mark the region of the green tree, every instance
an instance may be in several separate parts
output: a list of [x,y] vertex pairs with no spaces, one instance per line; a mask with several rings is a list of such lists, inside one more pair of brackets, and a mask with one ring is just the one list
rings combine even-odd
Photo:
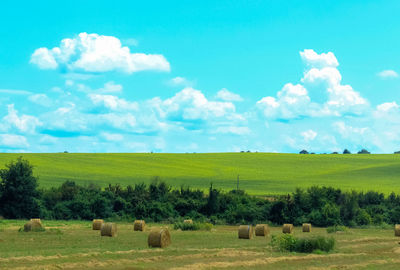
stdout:
[[1,193],[0,202],[2,215],[7,218],[25,218],[38,217],[40,214],[40,208],[38,203],[37,178],[33,176],[33,167],[28,160],[25,160],[19,157],[16,162],[13,161],[6,165],[6,169],[0,169],[0,175],[1,179],[0,186],[0,195]]

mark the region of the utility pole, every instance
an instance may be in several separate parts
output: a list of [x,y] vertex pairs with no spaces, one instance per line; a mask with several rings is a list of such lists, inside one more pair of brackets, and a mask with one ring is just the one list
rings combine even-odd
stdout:
[[239,173],[237,176],[237,192],[239,189]]

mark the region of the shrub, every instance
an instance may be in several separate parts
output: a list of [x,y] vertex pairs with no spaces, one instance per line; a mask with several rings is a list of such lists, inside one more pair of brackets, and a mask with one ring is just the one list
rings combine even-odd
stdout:
[[272,236],[271,245],[280,251],[300,252],[305,253],[311,253],[317,251],[329,252],[334,248],[335,244],[335,239],[332,237],[327,237],[321,236],[305,238],[297,238],[289,234],[277,236],[274,235]]
[[200,223],[200,229],[203,230],[207,231],[211,231],[212,227],[213,229],[213,224],[209,223],[205,222],[207,223]]
[[174,229],[176,230],[181,229],[182,231],[186,231],[190,230],[192,231],[196,230],[200,230],[200,224],[198,223],[188,223],[178,222],[174,224]]
[[210,231],[213,227],[214,226],[210,223],[197,223],[199,222],[191,223],[177,222],[175,223],[174,224],[174,229],[176,230],[181,229],[182,231],[193,230],[191,231],[197,230],[201,230]]
[[334,226],[329,227],[325,230],[327,230],[327,233],[345,232],[347,231],[347,227],[340,225],[336,225]]

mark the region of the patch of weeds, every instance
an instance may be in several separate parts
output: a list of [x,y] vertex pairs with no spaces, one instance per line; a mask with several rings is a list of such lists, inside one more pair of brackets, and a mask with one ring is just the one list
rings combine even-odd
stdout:
[[277,236],[273,235],[271,241],[272,247],[280,251],[285,251],[307,253],[316,253],[327,252],[332,251],[334,247],[336,242],[333,237],[316,236],[305,238],[297,238],[292,235],[288,234]]
[[329,227],[325,230],[327,230],[327,233],[345,232],[349,229],[345,226],[339,225],[335,225],[330,227]]

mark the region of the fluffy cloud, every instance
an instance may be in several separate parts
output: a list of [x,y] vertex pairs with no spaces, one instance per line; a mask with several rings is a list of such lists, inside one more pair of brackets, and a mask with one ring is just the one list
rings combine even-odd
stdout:
[[42,106],[47,107],[51,106],[52,102],[52,100],[45,94],[36,94],[29,96],[29,98],[28,99],[32,102],[38,104]]
[[305,49],[304,51],[300,52],[300,55],[303,61],[308,65],[312,67],[318,68],[327,67],[337,67],[339,64],[335,56],[332,52],[317,54],[314,50],[310,49]]
[[248,127],[244,126],[221,126],[216,129],[216,133],[224,133],[222,134],[229,133],[239,135],[245,135],[250,133],[250,129]]
[[60,46],[49,49],[44,47],[35,50],[31,57],[30,62],[42,69],[55,69],[59,68],[71,72],[91,72],[95,73],[113,71],[120,71],[130,73],[146,70],[170,71],[170,65],[163,55],[157,54],[131,53],[129,47],[123,47],[120,40],[117,37],[94,34],[80,33],[76,38],[67,38],[62,40]]
[[[299,84],[294,85],[290,83],[286,84],[281,91],[277,92],[277,98],[271,96],[262,98],[257,104],[259,108],[263,111],[265,116],[269,118],[282,119],[294,119],[306,116],[314,117],[331,116],[340,116],[348,114],[361,114],[369,105],[366,99],[365,99],[349,85],[345,85],[341,84],[342,77],[337,67],[339,64],[336,58],[332,52],[319,54],[312,50],[305,50],[299,53],[307,68],[305,73]],[[312,89],[319,96],[327,95],[327,100],[323,103],[313,102],[309,95],[308,89]]]
[[209,101],[201,91],[189,87],[182,90],[172,97],[165,100],[163,100],[156,98],[152,100],[153,107],[157,108],[161,116],[170,118],[171,119],[184,120],[205,119],[222,117],[235,111],[235,107],[233,103],[227,102]]
[[192,85],[192,82],[187,79],[183,77],[178,76],[173,78],[168,81],[168,84],[174,86],[182,86],[187,87]]
[[231,92],[225,88],[224,88],[217,92],[217,93],[216,97],[224,101],[243,101],[242,97],[239,95],[232,92]]
[[10,104],[9,106],[8,104],[8,113],[7,115],[3,117],[2,129],[6,129],[7,130],[13,128],[20,132],[25,133],[31,133],[31,134],[35,133],[36,127],[37,127],[43,124],[36,117],[28,115],[18,115],[18,111],[14,108],[14,104]]
[[136,102],[129,102],[124,99],[120,98],[116,97],[118,96],[109,95],[93,94],[89,94],[89,97],[93,103],[94,104],[103,106],[114,111],[138,110],[138,103]]
[[26,138],[24,136],[11,134],[0,134],[0,147],[5,148],[21,149],[29,147],[29,145]]
[[397,78],[399,76],[397,72],[393,70],[384,70],[380,72],[377,75],[382,78],[385,79]]
[[310,129],[311,130],[309,130],[302,132],[301,131],[301,136],[303,137],[306,142],[307,142],[311,141],[315,139],[317,135],[317,132],[314,131]]

